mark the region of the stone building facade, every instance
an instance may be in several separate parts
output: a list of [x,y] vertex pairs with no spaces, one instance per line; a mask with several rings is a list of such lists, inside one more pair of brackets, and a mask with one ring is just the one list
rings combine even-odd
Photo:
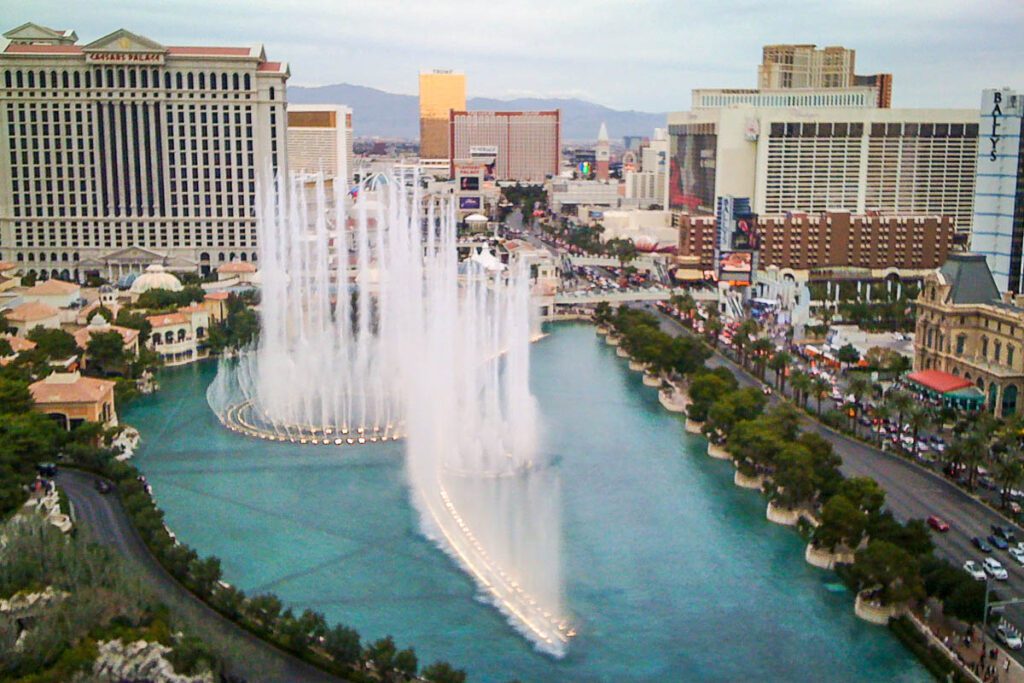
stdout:
[[914,355],[914,370],[940,370],[969,380],[985,394],[986,407],[1000,417],[1024,412],[1021,393],[1024,389],[1024,297],[1008,294],[1001,297],[983,254],[952,254],[941,268],[926,276],[917,303],[917,321]]

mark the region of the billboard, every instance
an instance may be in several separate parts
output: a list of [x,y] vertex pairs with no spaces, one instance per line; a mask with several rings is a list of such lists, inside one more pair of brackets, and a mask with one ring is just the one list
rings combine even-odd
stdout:
[[479,210],[481,207],[481,198],[478,196],[464,196],[459,198],[459,210]]
[[[670,209],[686,209],[692,213],[713,211],[715,206],[716,159],[717,149],[717,134],[709,132],[691,132],[690,126],[684,125],[669,127],[670,139],[670,180],[669,197]],[[699,130],[703,124],[693,126],[694,130]]]
[[495,156],[498,154],[498,147],[495,145],[474,145],[470,147],[470,157]]
[[735,228],[732,232],[731,239],[731,245],[732,249],[741,250],[753,250],[759,248],[759,236],[757,226],[757,215],[752,213],[741,215],[734,215],[735,223]]
[[480,188],[480,178],[477,176],[462,176],[460,179],[460,191],[478,191]]
[[753,270],[753,254],[750,252],[722,252],[719,257],[718,268],[719,280],[728,281],[736,283],[750,283]]

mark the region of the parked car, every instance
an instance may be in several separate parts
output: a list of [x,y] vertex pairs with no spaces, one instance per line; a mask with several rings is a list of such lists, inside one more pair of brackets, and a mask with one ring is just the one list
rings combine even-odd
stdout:
[[113,485],[109,482],[100,478],[95,481],[95,487],[98,492],[105,495],[109,493],[113,490]]
[[1024,565],[1024,550],[1018,546],[1011,546],[1008,552],[1019,564]]
[[994,534],[987,536],[987,540],[991,545],[1000,550],[1008,550],[1009,545],[1005,539],[1000,536]]
[[935,515],[932,515],[927,518],[927,524],[935,530],[944,533],[949,531],[949,525],[941,518]]
[[985,542],[982,538],[976,536],[971,538],[971,543],[979,550],[984,553],[992,553],[992,548],[988,545]]
[[997,635],[1000,641],[1004,643],[1010,650],[1018,650],[1024,647],[1024,642],[1019,631],[1004,619],[1000,621],[996,629]]
[[1014,532],[1010,527],[1002,525],[992,525],[991,529],[995,535],[1004,539],[1009,543],[1016,543],[1016,538]]
[[39,475],[48,478],[52,478],[56,476],[57,472],[57,465],[50,462],[38,463],[36,468]]
[[999,581],[1004,581],[1008,579],[1008,574],[1006,570],[999,561],[992,557],[987,557],[982,561],[982,566],[986,574]]
[[967,560],[963,566],[963,570],[969,574],[973,580],[984,581],[987,579],[985,572],[978,563],[972,560]]

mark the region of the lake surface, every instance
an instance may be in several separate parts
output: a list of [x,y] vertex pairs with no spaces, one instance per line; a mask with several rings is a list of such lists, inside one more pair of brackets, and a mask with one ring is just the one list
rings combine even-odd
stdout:
[[136,463],[148,477],[170,527],[198,552],[221,557],[225,579],[251,594],[272,590],[297,611],[309,607],[357,628],[366,640],[392,633],[400,647],[414,646],[422,664],[443,658],[468,671],[472,681],[926,681],[931,677],[886,629],[863,623],[852,614],[853,595],[841,589],[835,576],[803,562],[803,544],[796,532],[766,522],[764,497],[732,486],[732,465],[705,456],[705,439],[684,433],[682,418],[661,409],[655,392],[585,324],[560,324],[532,348],[532,385],[543,414],[543,448],[554,457],[562,482],[562,525],[566,606],[578,633],[566,658],[557,661],[534,651],[493,608],[476,599],[475,586],[448,557],[418,533],[418,519],[410,504],[400,443],[349,448],[268,444],[223,430],[205,403],[205,389],[215,373],[215,363],[194,365],[161,373],[162,390],[133,404],[121,417],[143,434]]

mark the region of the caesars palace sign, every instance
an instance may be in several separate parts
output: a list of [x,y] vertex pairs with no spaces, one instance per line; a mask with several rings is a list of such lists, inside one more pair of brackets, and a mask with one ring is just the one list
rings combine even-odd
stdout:
[[129,52],[113,51],[111,52],[90,52],[86,55],[88,63],[106,63],[147,64],[151,65],[164,63],[164,54],[161,52]]
[[133,42],[126,37],[122,37],[115,42],[118,49],[90,51],[86,52],[86,60],[90,63],[113,63],[136,64],[146,64],[151,65],[164,63],[164,51],[151,49],[132,50]]

